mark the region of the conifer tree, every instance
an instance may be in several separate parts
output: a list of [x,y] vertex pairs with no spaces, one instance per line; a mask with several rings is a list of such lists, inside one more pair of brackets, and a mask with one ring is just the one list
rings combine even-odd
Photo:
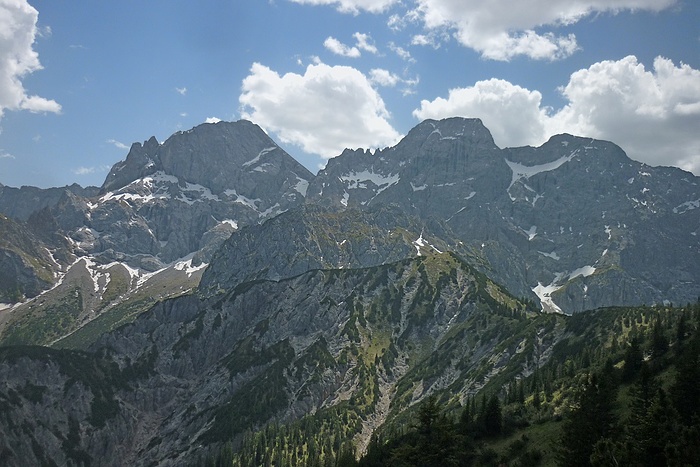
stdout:
[[637,376],[638,372],[641,367],[643,359],[643,356],[639,340],[636,336],[631,338],[624,357],[624,364],[622,376],[622,380],[626,382],[630,382]]
[[651,351],[652,356],[654,359],[658,359],[663,356],[668,349],[669,344],[668,340],[665,335],[661,319],[658,315],[655,320],[652,328]]
[[617,387],[609,366],[602,373],[593,375],[579,397],[578,407],[572,412],[563,427],[558,458],[559,464],[563,466],[591,466],[590,458],[594,451],[594,447],[598,441],[607,437],[612,433],[615,421],[615,417],[612,411],[612,405],[617,393]]

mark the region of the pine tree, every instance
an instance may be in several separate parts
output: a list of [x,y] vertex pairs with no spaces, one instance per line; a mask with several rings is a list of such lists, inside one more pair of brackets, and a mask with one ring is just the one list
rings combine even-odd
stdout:
[[523,380],[521,378],[518,383],[518,403],[522,405],[524,405],[525,401],[524,388]]
[[700,417],[700,332],[697,332],[692,341],[683,352],[677,362],[677,373],[676,380],[670,389],[674,405],[681,417],[684,423],[689,426],[692,424],[695,417]]
[[637,337],[633,337],[630,341],[624,357],[624,364],[622,376],[622,380],[626,382],[631,382],[637,376],[638,372],[641,367],[643,359],[643,356],[639,339]]
[[668,349],[669,344],[668,340],[665,335],[661,319],[658,315],[655,320],[652,328],[651,351],[652,357],[655,359],[659,359],[665,354]]
[[683,310],[677,322],[675,334],[676,341],[675,350],[676,355],[679,356],[682,354],[684,347],[685,342],[688,332],[688,319],[687,310]]
[[578,406],[570,415],[563,426],[558,459],[561,466],[591,466],[590,460],[597,442],[609,436],[612,432],[616,420],[612,410],[612,405],[617,393],[617,386],[610,368],[606,368],[600,375],[593,375],[579,397]]
[[500,401],[498,397],[494,394],[489,398],[486,409],[484,413],[483,423],[483,427],[485,435],[491,437],[500,435],[503,427],[503,420]]

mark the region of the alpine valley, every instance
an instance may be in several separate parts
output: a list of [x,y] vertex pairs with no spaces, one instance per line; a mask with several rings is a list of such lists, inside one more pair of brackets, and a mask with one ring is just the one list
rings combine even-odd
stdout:
[[[314,176],[250,121],[204,124],[166,139],[133,144],[125,160],[114,165],[101,187],[16,188],[0,185],[0,464],[5,465],[357,465],[434,465],[572,465],[569,460],[583,455],[584,465],[632,462],[651,450],[625,439],[665,401],[674,424],[660,449],[670,465],[692,463],[700,457],[691,440],[700,435],[700,305],[700,178],[676,168],[652,167],[633,161],[614,143],[564,134],[555,136],[540,147],[499,148],[479,119],[454,118],[420,123],[394,147],[374,151],[346,150]],[[608,397],[610,420],[605,430],[583,429],[592,440],[572,442],[577,416],[595,391]],[[640,380],[657,385],[639,411]]]

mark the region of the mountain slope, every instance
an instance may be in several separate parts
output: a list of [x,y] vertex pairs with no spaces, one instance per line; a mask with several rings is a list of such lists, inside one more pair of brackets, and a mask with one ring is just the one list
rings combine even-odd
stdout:
[[613,143],[565,135],[556,136],[540,147],[498,149],[487,130],[478,119],[453,118],[440,121],[428,120],[418,125],[397,146],[371,154],[362,150],[348,151],[330,161],[309,187],[307,201],[341,208],[391,204],[421,218],[445,222],[464,244],[483,254],[490,266],[485,272],[519,296],[537,295],[546,310],[571,312],[611,305],[693,301],[700,293],[700,245],[697,238],[700,221],[698,177],[678,169],[648,166],[631,160]]
[[34,297],[51,285],[57,272],[61,269],[61,265],[57,263],[44,243],[32,233],[28,227],[0,214],[0,303],[15,303],[25,297]]
[[[17,203],[38,209],[26,216],[48,239],[44,241],[58,243],[53,255],[65,259],[64,269],[49,279],[43,288],[56,287],[36,301],[18,304],[5,327],[0,326],[1,342],[51,345],[62,340],[60,345],[83,346],[93,341],[98,335],[132,319],[161,299],[179,295],[195,287],[214,252],[236,229],[254,224],[301,205],[312,174],[276,145],[258,126],[246,121],[230,123],[204,124],[185,132],[178,132],[161,144],[152,138],[143,144],[135,143],[125,160],[114,166],[98,194],[91,190],[13,190],[3,187],[2,194],[12,195]],[[60,324],[50,329],[57,310],[62,310]]]
[[[113,169],[99,196],[88,198],[66,191],[55,204],[33,214],[26,223],[66,234],[66,267],[54,278],[59,285],[12,310],[13,319],[3,332],[4,343],[32,342],[89,351],[9,346],[0,349],[0,457],[6,465],[98,462],[116,465],[177,465],[202,463],[225,446],[250,452],[252,440],[266,438],[296,466],[322,448],[326,464],[349,452],[363,453],[373,435],[405,424],[423,401],[434,395],[455,409],[479,394],[498,393],[520,381],[531,382],[533,400],[541,383],[553,419],[566,409],[577,386],[562,386],[556,397],[540,379],[543,371],[566,375],[589,365],[593,355],[619,357],[638,327],[648,327],[651,314],[616,310],[571,316],[543,313],[527,297],[539,297],[545,310],[577,311],[600,303],[683,300],[698,289],[697,243],[692,235],[698,227],[697,178],[676,169],[652,169],[632,162],[613,144],[561,134],[539,148],[498,149],[479,120],[451,119],[421,123],[396,147],[376,152],[346,151],[315,178],[301,175],[252,123],[205,125],[160,144],[154,140],[133,146],[128,158]],[[215,174],[203,166],[204,153],[211,153]]]
[[309,204],[297,210],[286,212],[262,224],[244,228],[232,235],[217,252],[205,273],[200,286],[202,293],[214,293],[218,290],[229,290],[243,282],[259,279],[278,280],[295,276],[314,269],[360,268],[380,265],[427,254],[444,251],[457,251],[467,258],[470,254],[454,240],[454,234],[438,223],[427,223],[396,208],[382,205],[366,209],[336,210]]
[[[167,301],[141,316],[133,323],[101,338],[88,360],[101,359],[94,384],[74,385],[68,393],[62,389],[70,374],[56,359],[71,359],[70,354],[28,355],[17,350],[4,354],[0,373],[11,389],[20,395],[24,387],[43,387],[41,400],[9,404],[8,418],[30,422],[35,439],[42,439],[42,455],[58,461],[67,455],[62,443],[74,418],[81,434],[78,448],[93,457],[145,464],[155,461],[163,464],[180,463],[206,452],[206,446],[241,437],[246,429],[276,420],[289,422],[315,410],[342,410],[350,420],[348,436],[363,447],[375,428],[427,394],[447,388],[468,394],[504,372],[529,372],[524,361],[541,358],[561,335],[554,315],[522,325],[536,315],[526,316],[525,306],[451,254],[437,254],[367,269],[311,271],[279,282],[259,281],[244,283],[222,295],[203,301],[193,296]],[[12,423],[4,428],[8,446],[20,446],[27,433]],[[55,406],[52,402],[67,397],[101,401],[99,407],[78,405]],[[52,370],[51,385],[36,371],[48,357]],[[23,371],[17,371],[15,358],[22,358]],[[534,341],[548,328],[545,341]],[[121,443],[134,443],[130,451]],[[97,442],[105,451],[94,451]]]

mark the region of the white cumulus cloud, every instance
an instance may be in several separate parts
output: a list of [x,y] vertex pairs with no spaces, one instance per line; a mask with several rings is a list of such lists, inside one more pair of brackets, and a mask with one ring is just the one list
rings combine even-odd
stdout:
[[110,166],[103,165],[101,166],[96,166],[88,167],[82,166],[72,169],[72,172],[76,175],[80,176],[84,176],[93,174],[98,173],[102,173],[106,172],[110,170]]
[[378,49],[374,44],[372,39],[370,35],[363,33],[357,32],[352,35],[357,40],[356,47],[360,49],[373,54],[378,54]]
[[403,80],[396,74],[384,69],[371,69],[370,72],[370,80],[378,85],[388,87],[393,87]]
[[449,116],[479,117],[491,132],[498,146],[518,146],[542,142],[546,137],[544,124],[548,118],[541,104],[541,92],[529,90],[500,79],[491,79],[477,82],[473,87],[451,89],[447,98],[438,97],[432,101],[422,100],[421,107],[413,112],[414,116],[420,119],[440,119]]
[[[578,46],[574,34],[556,34],[555,29],[577,22],[583,18],[596,13],[615,13],[625,10],[640,10],[659,11],[675,4],[676,0],[524,0],[517,1],[504,0],[416,0],[416,7],[407,14],[407,18],[419,17],[427,30],[449,29],[461,44],[477,51],[485,58],[497,60],[508,60],[520,54],[531,58],[552,60],[568,57],[577,50]],[[395,16],[393,24],[401,24],[401,20]],[[542,31],[543,27],[551,30]]]
[[333,53],[339,55],[352,58],[357,58],[361,56],[361,53],[357,47],[351,47],[346,45],[342,43],[337,39],[331,36],[329,36],[324,42],[324,47]]
[[52,112],[57,113],[61,112],[61,107],[57,102],[34,95],[28,95],[21,80],[27,75],[42,68],[37,53],[33,48],[34,41],[39,34],[37,28],[38,11],[24,0],[1,0],[0,5],[0,118],[5,110],[27,110],[33,112]]
[[551,123],[551,132],[569,128],[575,132],[613,141],[621,145],[633,158],[655,165],[674,165],[700,174],[700,139],[697,132],[700,127],[700,71],[681,63],[678,67],[669,59],[657,57],[648,71],[633,55],[617,61],[602,61],[572,74],[568,84],[561,91],[570,102],[555,115]]
[[378,50],[369,34],[357,32],[352,35],[356,41],[355,46],[348,46],[330,35],[324,42],[324,47],[335,54],[351,58],[357,58],[361,56],[362,50],[374,54],[378,54]]
[[556,111],[542,107],[540,91],[526,89],[506,81],[494,79],[476,82],[472,87],[452,89],[446,98],[439,97],[431,101],[423,100],[420,108],[414,111],[414,116],[420,119],[454,116],[479,117],[491,131],[497,144],[501,146],[539,145],[552,135],[563,132],[613,141],[619,145],[634,159],[653,165],[672,165],[700,174],[700,139],[696,136],[700,123],[700,71],[682,63],[677,66],[670,60],[659,56],[655,59],[652,68],[648,69],[632,55],[616,61],[602,61],[572,74],[568,83],[559,89],[568,104]]
[[326,158],[337,156],[346,148],[375,148],[395,144],[401,136],[388,121],[390,116],[381,97],[372,86],[369,79],[355,68],[344,66],[329,66],[323,63],[309,65],[303,74],[289,73],[282,75],[259,63],[254,63],[248,76],[243,80],[242,93],[239,98],[242,117],[254,121],[269,131],[275,132],[282,142],[297,145],[307,152]]
[[404,86],[401,91],[404,96],[416,93],[415,92],[415,88],[419,82],[419,77],[405,79],[397,74],[381,68],[370,69],[369,78],[372,83],[378,86],[388,87],[393,88],[400,84]]
[[295,3],[314,5],[328,5],[336,7],[339,11],[347,13],[357,14],[362,11],[365,11],[375,13],[380,13],[385,11],[394,4],[399,3],[399,0],[290,0]]

